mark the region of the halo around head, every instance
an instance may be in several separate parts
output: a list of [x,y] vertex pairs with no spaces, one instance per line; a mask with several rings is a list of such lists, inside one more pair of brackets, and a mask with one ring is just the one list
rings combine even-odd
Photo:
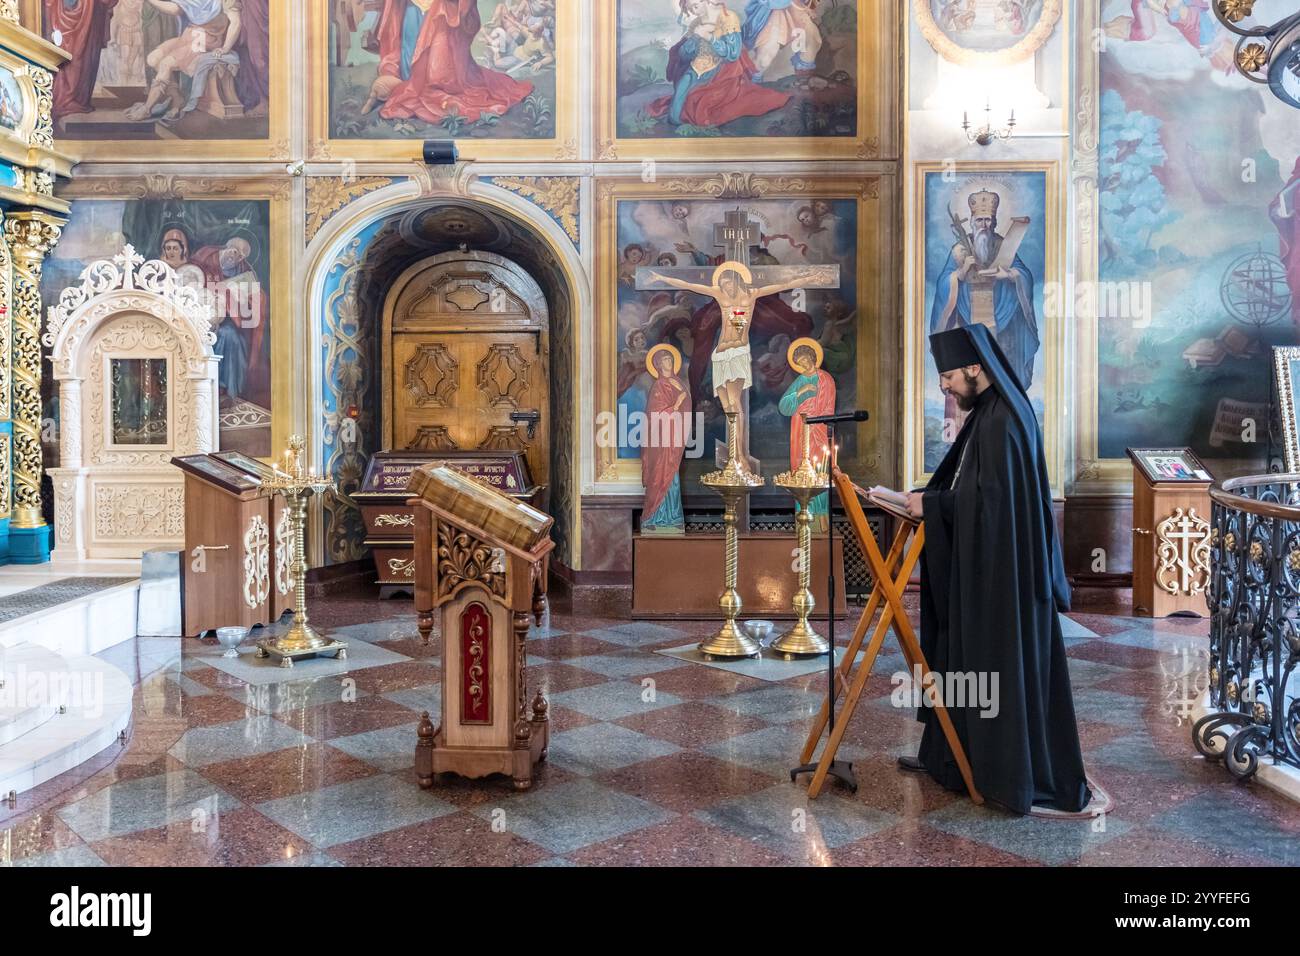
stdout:
[[791,368],[799,371],[794,361],[795,353],[799,348],[808,347],[813,351],[815,359],[815,366],[820,369],[822,365],[824,353],[821,344],[816,340],[810,337],[801,337],[792,341],[787,350],[787,361]]
[[677,348],[667,343],[660,343],[651,348],[648,352],[646,358],[646,368],[655,379],[659,378],[659,372],[655,364],[655,357],[662,351],[670,352],[673,357],[673,375],[679,374],[682,363],[682,355]]
[[737,273],[745,283],[753,283],[752,274],[749,268],[745,264],[735,261],[728,261],[720,264],[715,270],[712,277],[712,285],[717,286],[721,277],[724,273],[729,271]]

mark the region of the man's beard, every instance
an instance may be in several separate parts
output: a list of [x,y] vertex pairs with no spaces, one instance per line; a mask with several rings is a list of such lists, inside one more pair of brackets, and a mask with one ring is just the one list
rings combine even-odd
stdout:
[[975,389],[976,378],[969,375],[963,371],[964,380],[968,390],[964,393],[959,393],[955,390],[951,393],[959,409],[963,411],[969,411],[974,407],[977,397],[977,393]]
[[986,265],[993,260],[993,240],[995,235],[991,229],[981,229],[974,235],[974,251],[978,262],[982,265]]

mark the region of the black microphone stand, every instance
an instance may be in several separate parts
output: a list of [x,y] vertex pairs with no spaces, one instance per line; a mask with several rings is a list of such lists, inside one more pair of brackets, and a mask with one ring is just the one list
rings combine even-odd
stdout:
[[[828,482],[827,486],[828,502],[828,580],[827,585],[828,605],[828,678],[827,701],[828,712],[827,741],[833,736],[835,724],[836,677],[835,636],[835,604],[836,600],[834,552],[834,479],[836,450],[834,421],[827,421],[828,437]],[[856,792],[857,786],[850,761],[833,760],[828,769],[828,775],[843,783],[852,792]],[[816,772],[818,764],[814,762],[797,766],[790,771],[790,778],[793,783],[799,774]]]

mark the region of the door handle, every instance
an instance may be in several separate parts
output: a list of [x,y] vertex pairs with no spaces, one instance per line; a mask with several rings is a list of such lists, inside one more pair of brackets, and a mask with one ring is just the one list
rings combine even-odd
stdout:
[[535,437],[536,427],[540,420],[540,410],[533,409],[511,412],[508,417],[513,423],[527,423],[526,436],[530,440]]

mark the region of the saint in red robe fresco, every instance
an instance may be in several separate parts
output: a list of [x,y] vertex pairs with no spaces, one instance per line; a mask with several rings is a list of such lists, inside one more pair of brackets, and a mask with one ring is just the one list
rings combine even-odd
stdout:
[[685,528],[679,474],[689,433],[692,408],[689,392],[678,376],[682,359],[680,352],[670,345],[661,344],[654,347],[647,356],[647,364],[655,378],[646,401],[647,426],[641,447],[642,479],[646,489],[642,514],[641,534],[684,534]]
[[439,123],[454,112],[471,124],[486,114],[502,115],[533,91],[533,85],[479,65],[472,56],[471,45],[482,27],[476,0],[433,0],[425,5],[411,0],[385,0],[375,37],[380,58],[379,73],[364,111],[368,112],[381,102],[380,115],[386,119],[420,119],[430,123]]
[[[823,356],[822,346],[816,340],[806,337],[795,340],[790,346],[788,354],[791,368],[799,373],[779,402],[779,410],[790,417],[790,464],[792,470],[798,468],[803,456],[805,428],[809,433],[809,454],[815,466],[823,467],[831,453],[828,430],[825,424],[804,425],[804,419],[835,413],[836,393],[835,382],[831,375],[820,368]],[[829,496],[823,493],[809,503],[814,520],[814,530],[820,532],[828,528]]]

